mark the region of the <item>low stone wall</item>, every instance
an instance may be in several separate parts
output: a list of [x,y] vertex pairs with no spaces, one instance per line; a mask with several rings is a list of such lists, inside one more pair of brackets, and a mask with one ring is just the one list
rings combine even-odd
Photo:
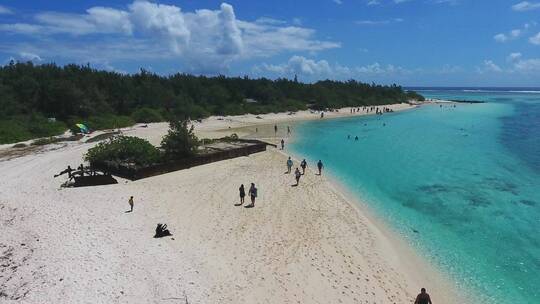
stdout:
[[249,155],[255,153],[265,151],[268,143],[256,140],[238,140],[238,142],[250,143],[251,144],[243,147],[236,148],[199,155],[183,159],[145,167],[139,167],[127,165],[126,164],[110,163],[94,164],[93,167],[97,169],[105,171],[117,176],[132,180],[136,180],[149,177],[189,168],[210,163]]

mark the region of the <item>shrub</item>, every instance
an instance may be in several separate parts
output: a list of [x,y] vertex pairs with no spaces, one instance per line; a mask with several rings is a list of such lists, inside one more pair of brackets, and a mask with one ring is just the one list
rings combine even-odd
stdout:
[[0,144],[10,143],[28,140],[33,138],[54,136],[62,134],[66,129],[66,125],[63,123],[58,121],[54,122],[50,122],[44,117],[40,115],[32,115],[24,116],[15,116],[5,120],[0,120]]
[[161,145],[168,159],[179,159],[190,156],[194,155],[196,153],[199,142],[197,138],[193,132],[193,126],[189,129],[187,120],[179,121],[170,121],[170,128],[167,135],[164,136]]
[[160,151],[146,140],[136,137],[124,136],[120,136],[111,139],[110,141],[100,143],[87,151],[84,158],[91,164],[98,164],[106,162],[131,163],[141,166],[147,166],[159,162],[161,158],[161,154]]
[[132,119],[136,122],[139,123],[146,123],[159,122],[164,121],[163,117],[159,111],[151,108],[144,107],[136,110],[131,114]]

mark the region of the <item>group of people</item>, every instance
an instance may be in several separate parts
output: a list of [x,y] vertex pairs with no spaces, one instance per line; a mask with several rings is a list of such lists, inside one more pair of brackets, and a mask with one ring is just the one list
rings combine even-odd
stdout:
[[[287,135],[290,135],[291,134],[291,130],[290,126],[287,126]],[[278,126],[276,125],[274,125],[274,130],[276,136],[278,131]],[[256,129],[257,131],[257,128]]]
[[[258,191],[254,183],[251,183],[248,193],[251,199],[251,204],[246,205],[245,207],[247,208],[251,208],[255,206],[255,201],[257,197],[257,191]],[[236,205],[238,206],[243,205],[245,201],[246,192],[243,183],[239,188],[240,203]]]
[[[305,171],[307,167],[307,160],[303,159],[300,164],[301,169],[302,167],[302,171],[301,173],[298,167],[297,167],[294,174],[295,174],[296,183],[295,187],[299,185],[299,181],[302,175],[305,175]],[[287,174],[290,174],[293,166],[293,160],[289,156],[286,163],[287,167]],[[320,159],[317,163],[318,173],[320,175],[322,174],[323,164],[321,160]]]
[[[307,167],[307,162],[304,158],[300,164],[300,168],[302,168],[302,172],[299,171],[301,170],[297,167],[294,172],[295,176],[296,184],[293,186],[298,186],[301,176],[304,175]],[[247,208],[251,208],[255,206],[255,202],[257,197],[257,193],[258,191],[254,183],[251,183],[248,193],[252,203],[245,206]],[[235,206],[240,206],[244,204],[245,200],[246,193],[245,188],[242,183],[239,188],[239,192],[240,202]],[[290,174],[294,163],[290,156],[288,158],[286,163],[287,167],[287,174]],[[318,175],[322,175],[322,170],[324,166],[321,160],[317,161]]]
[[360,112],[361,109],[364,112],[369,113],[375,111],[375,114],[380,115],[381,115],[384,113],[389,113],[394,111],[391,108],[385,107],[380,108],[378,107],[373,106],[369,107],[363,106],[364,107],[353,108],[349,109],[351,114]]

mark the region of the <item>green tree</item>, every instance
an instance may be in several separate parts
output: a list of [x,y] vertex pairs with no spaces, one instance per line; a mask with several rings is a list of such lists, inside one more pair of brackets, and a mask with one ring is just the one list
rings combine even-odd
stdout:
[[165,156],[169,159],[180,159],[194,155],[196,153],[199,143],[198,138],[194,135],[193,130],[194,130],[193,126],[188,127],[188,120],[174,120],[169,123],[170,128],[167,135],[164,136],[161,143],[161,148],[165,151]]

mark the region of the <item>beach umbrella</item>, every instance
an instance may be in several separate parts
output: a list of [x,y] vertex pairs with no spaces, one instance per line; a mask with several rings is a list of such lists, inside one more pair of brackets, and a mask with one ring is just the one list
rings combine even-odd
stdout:
[[89,131],[88,127],[83,124],[79,123],[75,125],[81,130],[81,132],[85,133],[89,133]]

